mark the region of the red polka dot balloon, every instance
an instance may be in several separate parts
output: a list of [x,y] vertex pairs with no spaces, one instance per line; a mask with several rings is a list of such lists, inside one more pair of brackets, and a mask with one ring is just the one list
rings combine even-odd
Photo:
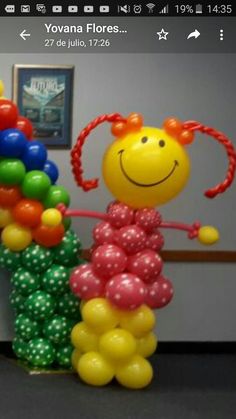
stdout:
[[164,238],[162,234],[158,231],[155,232],[148,235],[146,243],[146,247],[153,250],[157,252],[161,250],[163,248],[164,244]]
[[147,232],[151,232],[161,224],[162,218],[160,214],[153,208],[142,208],[144,209],[137,210],[135,216],[135,220],[136,224],[142,228]]
[[103,296],[105,288],[105,281],[102,279],[96,276],[92,268],[92,264],[90,262],[89,264],[81,265],[75,268],[72,272],[70,278],[70,287],[72,292],[78,297],[82,299],[87,300],[94,298]]
[[122,203],[113,203],[108,207],[108,211],[107,214],[108,220],[111,224],[113,226],[117,228],[120,228],[124,226],[129,225],[132,223],[134,216],[134,212],[131,208],[126,205]]
[[167,279],[162,276],[160,276],[153,284],[149,285],[147,285],[147,292],[145,302],[150,308],[157,309],[163,308],[165,306],[170,302],[173,297],[173,287],[171,281]]
[[115,245],[109,244],[105,244],[100,246],[93,252],[92,257],[92,261],[94,272],[100,277],[105,279],[109,279],[113,276],[124,271],[126,267],[127,263],[127,257],[123,250]]
[[134,254],[140,251],[146,247],[147,236],[146,235],[144,231],[139,227],[135,225],[129,225],[131,226],[126,226],[117,231],[115,238],[116,243],[121,247],[122,247],[127,254]]
[[96,245],[109,244],[113,243],[114,242],[114,238],[115,230],[111,225],[109,222],[104,222],[101,222],[96,225],[93,230],[93,236]]
[[157,253],[152,250],[146,249],[138,253],[129,257],[128,262],[127,269],[132,273],[136,275],[146,283],[150,283],[154,282],[160,273],[163,265],[161,257]]
[[106,288],[106,296],[110,301],[114,305],[121,309],[132,310],[140,306],[145,302],[146,290],[146,286],[141,279],[136,276],[130,273],[124,273],[115,276],[107,283]]

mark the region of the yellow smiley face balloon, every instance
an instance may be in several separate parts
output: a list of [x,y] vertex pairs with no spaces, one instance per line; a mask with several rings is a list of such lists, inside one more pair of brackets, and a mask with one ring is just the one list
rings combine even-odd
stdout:
[[103,160],[103,175],[106,185],[114,197],[118,200],[134,208],[153,207],[158,206],[167,202],[176,196],[185,186],[189,176],[190,168],[190,161],[183,145],[166,133],[164,129],[160,129],[151,127],[142,127],[137,131],[128,133],[117,139],[108,147]]

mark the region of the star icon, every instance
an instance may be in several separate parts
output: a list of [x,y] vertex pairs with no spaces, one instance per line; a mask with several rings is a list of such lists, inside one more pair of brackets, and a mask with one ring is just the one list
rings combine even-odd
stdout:
[[167,34],[168,36],[169,32],[167,32],[162,28],[160,32],[157,32],[157,33],[159,40],[167,40]]

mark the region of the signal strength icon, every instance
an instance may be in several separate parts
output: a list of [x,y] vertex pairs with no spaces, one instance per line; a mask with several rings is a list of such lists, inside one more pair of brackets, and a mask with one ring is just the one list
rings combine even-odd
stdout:
[[169,5],[167,4],[164,8],[160,10],[159,14],[168,14],[169,10]]
[[149,13],[153,13],[153,11],[156,5],[153,3],[149,3],[147,4],[146,5],[147,9],[148,7],[148,11]]

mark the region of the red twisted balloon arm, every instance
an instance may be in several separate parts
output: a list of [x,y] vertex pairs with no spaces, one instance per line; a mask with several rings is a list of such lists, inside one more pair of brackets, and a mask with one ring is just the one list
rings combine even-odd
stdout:
[[189,225],[182,223],[170,221],[166,221],[168,222],[161,222],[160,226],[157,228],[168,228],[180,230],[189,232],[188,233],[188,238],[191,239],[198,237],[199,230],[201,226],[200,222],[197,221],[195,222],[191,225]]
[[218,131],[213,128],[208,127],[198,122],[194,121],[188,121],[183,124],[184,129],[192,131],[199,131],[216,139],[219,143],[223,145],[226,151],[228,157],[229,163],[227,173],[224,181],[218,184],[214,187],[208,190],[204,193],[207,198],[213,198],[220,193],[223,193],[230,186],[233,181],[235,175],[236,165],[236,152],[232,143],[224,134]]
[[98,179],[96,178],[88,180],[83,180],[82,157],[82,148],[86,139],[93,129],[105,122],[113,123],[114,122],[127,121],[118,113],[111,114],[106,114],[99,116],[88,124],[81,132],[77,138],[76,143],[71,152],[71,159],[72,171],[74,175],[75,180],[78,186],[82,187],[84,191],[89,191],[89,190],[97,188],[98,184]]

